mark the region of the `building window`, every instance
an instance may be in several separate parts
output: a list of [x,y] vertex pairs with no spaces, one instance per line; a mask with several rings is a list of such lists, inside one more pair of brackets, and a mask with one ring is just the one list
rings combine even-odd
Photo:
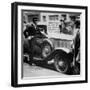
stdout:
[[38,14],[30,14],[32,15],[28,15],[28,22],[30,22],[34,19],[32,18],[36,18],[38,22],[39,20],[40,22],[40,15]]
[[49,15],[49,20],[52,21],[57,21],[59,16],[57,15]]

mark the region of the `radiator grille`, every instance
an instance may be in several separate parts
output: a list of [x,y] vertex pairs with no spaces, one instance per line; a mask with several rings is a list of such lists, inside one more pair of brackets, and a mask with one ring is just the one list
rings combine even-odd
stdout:
[[61,40],[57,39],[59,40],[55,39],[53,41],[54,46],[57,47],[61,47],[71,49],[71,41],[65,40]]

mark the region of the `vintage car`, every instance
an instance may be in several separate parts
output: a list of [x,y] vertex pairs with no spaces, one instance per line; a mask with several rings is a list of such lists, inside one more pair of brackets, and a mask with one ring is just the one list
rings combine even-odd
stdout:
[[29,39],[27,39],[28,41],[28,48],[26,47],[27,45],[25,45],[23,46],[27,48],[26,53],[28,50],[28,53],[29,57],[28,62],[31,63],[36,60],[37,61],[42,61],[47,63],[48,64],[53,64],[55,68],[58,72],[65,73],[66,73],[71,69],[69,68],[74,67],[76,62],[80,62],[77,60],[76,59],[77,55],[75,53],[76,49],[80,48],[79,47],[75,48],[76,45],[75,45],[77,34],[73,35],[68,35],[67,33],[67,35],[62,33],[60,34],[57,33],[56,35],[55,33],[45,34],[45,33],[41,31],[41,33],[36,35],[36,36],[31,37],[31,35]]

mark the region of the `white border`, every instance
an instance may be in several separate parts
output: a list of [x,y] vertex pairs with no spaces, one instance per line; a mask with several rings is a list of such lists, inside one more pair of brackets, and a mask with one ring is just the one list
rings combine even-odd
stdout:
[[[42,7],[28,6],[18,6],[18,84],[25,84],[40,83],[54,82],[58,82],[71,81],[76,81],[85,80],[85,10],[77,9],[62,8],[56,8],[46,7]],[[71,76],[72,75],[68,76],[70,75],[61,77],[47,78],[48,77],[44,78],[46,77],[42,78],[41,77],[39,78],[33,78],[35,79],[31,78],[27,78],[23,79],[21,77],[21,11],[22,9],[29,10],[36,10],[51,11],[57,11],[61,12],[59,11],[64,12],[77,12],[82,13],[81,16],[81,30],[80,28],[81,32],[80,30],[81,36],[81,75],[77,76],[79,75],[73,76],[75,75]]]

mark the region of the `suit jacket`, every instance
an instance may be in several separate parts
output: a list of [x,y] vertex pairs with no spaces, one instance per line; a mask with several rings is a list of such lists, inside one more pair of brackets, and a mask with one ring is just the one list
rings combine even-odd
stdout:
[[24,32],[25,39],[26,38],[29,36],[34,36],[36,33],[36,29],[34,25],[33,24],[29,26],[28,26]]

